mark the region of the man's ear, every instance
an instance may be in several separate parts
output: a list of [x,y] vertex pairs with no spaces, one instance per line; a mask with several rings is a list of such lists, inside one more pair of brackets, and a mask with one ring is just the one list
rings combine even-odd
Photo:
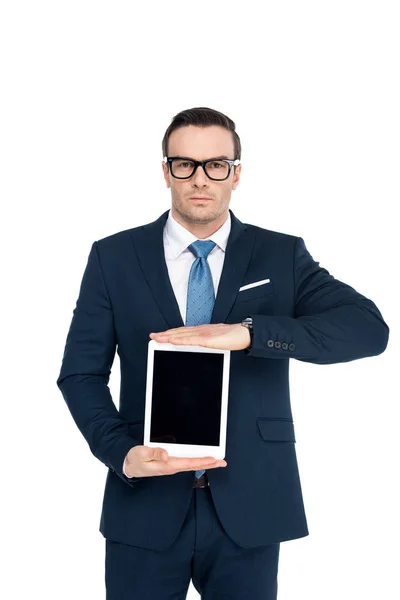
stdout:
[[235,190],[238,184],[240,179],[241,171],[242,164],[239,164],[236,168],[234,174],[232,182],[232,189]]
[[169,172],[168,165],[163,161],[162,160],[162,165],[163,175],[167,185],[167,188],[171,187],[170,186],[169,176]]

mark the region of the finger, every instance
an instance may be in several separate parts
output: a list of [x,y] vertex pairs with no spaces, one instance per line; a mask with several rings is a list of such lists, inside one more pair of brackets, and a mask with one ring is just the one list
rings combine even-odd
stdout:
[[223,461],[219,461],[206,465],[196,466],[189,469],[180,469],[180,471],[194,471],[203,470],[203,469],[207,470],[226,467],[228,465]]
[[148,463],[148,467],[153,473],[153,475],[172,475],[179,472],[192,472],[205,469],[207,470],[226,467],[227,465],[226,460],[214,461],[207,463],[198,464],[193,463],[189,466],[186,460],[179,459],[175,457],[175,461],[170,459],[168,463],[163,463],[163,461],[153,461]]
[[212,457],[202,459],[196,458],[186,458],[170,457],[168,463],[168,467],[170,467],[175,471],[192,471],[212,468],[223,467],[227,465],[226,460],[218,460]]
[[207,328],[210,328],[210,324],[202,324],[200,325],[190,326],[186,326],[177,328],[173,328],[160,332],[154,332],[152,333],[161,334],[169,334],[182,333],[194,331]]

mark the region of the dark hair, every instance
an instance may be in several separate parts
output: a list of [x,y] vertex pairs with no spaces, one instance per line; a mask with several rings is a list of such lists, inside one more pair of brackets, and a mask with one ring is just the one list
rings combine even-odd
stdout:
[[234,159],[241,159],[241,146],[240,139],[235,130],[235,123],[228,117],[219,111],[205,107],[197,107],[182,111],[175,115],[165,133],[162,142],[162,148],[163,156],[168,156],[168,142],[170,134],[176,129],[190,125],[203,127],[216,125],[224,128],[232,132],[234,144]]

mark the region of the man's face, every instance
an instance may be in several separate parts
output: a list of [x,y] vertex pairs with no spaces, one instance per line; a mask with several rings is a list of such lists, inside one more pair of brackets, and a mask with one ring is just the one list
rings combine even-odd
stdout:
[[[235,174],[232,166],[228,179],[221,181],[215,181],[208,178],[201,166],[198,167],[195,173],[190,179],[182,180],[174,178],[170,173],[168,165],[162,162],[166,186],[171,188],[172,208],[172,214],[178,220],[187,223],[207,224],[215,221],[221,225],[227,217],[232,190],[236,189],[240,177],[241,165],[237,165]],[[189,125],[173,131],[169,138],[168,147],[168,156],[180,156],[200,161],[223,156],[232,160],[236,158],[234,154],[234,144],[231,132],[219,126],[212,126],[200,127]],[[205,196],[211,199],[202,201],[190,199],[196,196]]]

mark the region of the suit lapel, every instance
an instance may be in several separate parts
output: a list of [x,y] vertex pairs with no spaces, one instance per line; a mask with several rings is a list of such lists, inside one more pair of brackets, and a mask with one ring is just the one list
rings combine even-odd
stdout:
[[[132,230],[131,235],[135,250],[145,278],[152,292],[160,311],[168,324],[168,328],[177,328],[185,325],[182,319],[177,301],[169,277],[168,269],[165,259],[163,240],[163,232],[169,209],[155,221]],[[233,212],[229,209],[231,216],[231,229],[227,244],[221,277],[210,323],[220,323],[224,322],[233,304],[244,278],[251,256],[255,239],[254,233],[251,233],[249,228],[234,216]]]

